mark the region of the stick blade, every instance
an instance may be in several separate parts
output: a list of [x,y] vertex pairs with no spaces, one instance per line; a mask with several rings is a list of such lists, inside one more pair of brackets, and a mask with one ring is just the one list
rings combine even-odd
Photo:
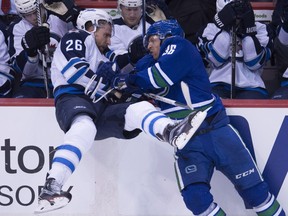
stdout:
[[194,107],[193,107],[190,94],[189,87],[184,81],[181,81],[181,86],[182,92],[187,104],[190,108],[192,110],[194,110]]

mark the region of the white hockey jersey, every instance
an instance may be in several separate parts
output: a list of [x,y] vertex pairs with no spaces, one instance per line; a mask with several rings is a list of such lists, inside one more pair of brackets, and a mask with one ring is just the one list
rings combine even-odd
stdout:
[[[114,34],[112,38],[111,39],[111,45],[108,47],[112,50],[124,51],[123,52],[123,53],[127,53],[128,47],[131,41],[135,38],[143,33],[143,27],[142,18],[140,21],[138,26],[136,26],[133,28],[128,27],[124,22],[122,18],[118,18],[113,21],[114,23]],[[145,23],[146,31],[150,26],[151,25],[147,22]]]
[[[63,94],[83,94],[86,87],[92,77],[95,73],[100,63],[108,61],[108,60],[99,50],[96,45],[94,34],[89,33],[82,30],[75,30],[70,31],[63,36],[59,44],[54,53],[54,57],[51,66],[51,75],[52,83],[54,87],[54,97],[56,98]],[[95,82],[90,86],[90,90],[94,90],[93,89],[97,83]]]
[[[281,43],[281,45],[285,46],[286,47],[287,47],[285,50],[288,49],[288,38],[288,32],[287,32],[282,28],[281,28],[278,35],[278,38]],[[287,79],[288,77],[288,67],[284,72],[282,76]],[[285,53],[282,54],[286,56],[288,55],[286,51]]]
[[[257,33],[256,36],[260,44],[260,46],[255,45],[255,41],[249,36],[242,38],[237,37],[236,50],[236,79],[235,83],[237,87],[244,88],[256,88],[258,87],[265,88],[265,85],[261,77],[264,64],[270,59],[271,53],[269,46],[270,39],[267,32],[266,25],[258,22],[256,22]],[[232,39],[231,34],[218,28],[214,23],[209,23],[202,33],[198,46],[210,64],[211,68],[209,79],[211,83],[223,82],[231,85],[231,61]]]
[[[10,40],[9,51],[11,57],[14,61],[14,65],[22,74],[22,80],[31,79],[43,79],[43,69],[42,65],[41,60],[39,62],[39,58],[34,59],[33,61],[29,61],[28,57],[25,55],[19,59],[18,57],[16,62],[16,56],[19,56],[23,50],[21,43],[23,37],[25,36],[26,32],[30,30],[34,26],[23,18],[18,22],[10,26],[10,35],[9,42]],[[47,21],[50,26],[51,37],[49,47],[56,47],[61,37],[70,29],[71,29],[71,25],[68,24],[57,17],[53,15],[50,15]],[[49,73],[50,77],[50,70]]]
[[[5,40],[5,37],[2,31],[0,31],[0,45],[1,43],[0,50],[0,97],[7,95],[10,91],[12,87],[12,83],[14,79],[14,77],[12,74],[12,73],[9,62],[10,57],[8,51],[8,46]],[[9,82],[10,88],[6,88],[9,86],[6,86]],[[5,84],[5,88],[4,86]]]

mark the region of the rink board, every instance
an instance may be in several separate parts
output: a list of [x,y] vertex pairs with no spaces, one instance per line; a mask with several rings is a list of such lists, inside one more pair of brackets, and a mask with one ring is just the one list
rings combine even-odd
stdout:
[[[139,137],[128,141],[109,139],[95,142],[91,151],[84,157],[79,166],[63,189],[70,189],[73,196],[71,203],[65,208],[46,215],[61,216],[143,216],[187,216],[191,214],[186,208],[179,193],[173,167],[173,148],[142,133]],[[37,195],[48,170],[51,159],[50,151],[63,141],[63,133],[56,122],[52,100],[23,100],[25,103],[12,99],[0,104],[0,114],[1,124],[0,132],[0,216],[32,216],[37,204]],[[260,170],[269,182],[273,191],[284,208],[288,212],[287,196],[288,192],[288,181],[287,177],[288,165],[288,102],[278,102],[273,104],[270,100],[259,102],[252,101],[244,103],[234,100],[225,103],[234,125],[239,128],[250,149],[255,157]],[[212,192],[216,200],[229,215],[238,216],[255,215],[252,210],[247,209],[229,181],[221,173],[215,172],[212,182]]]

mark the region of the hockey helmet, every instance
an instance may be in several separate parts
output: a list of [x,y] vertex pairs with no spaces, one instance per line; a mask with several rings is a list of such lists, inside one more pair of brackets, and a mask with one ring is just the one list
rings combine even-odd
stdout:
[[216,11],[218,12],[222,10],[223,9],[225,5],[233,1],[234,0],[217,0],[216,3]]
[[142,0],[118,0],[118,7],[121,5],[128,7],[137,7],[142,6]]
[[179,24],[176,19],[172,19],[168,20],[161,20],[152,24],[148,29],[146,34],[143,40],[144,40],[144,46],[147,48],[150,36],[156,35],[159,36],[159,39],[162,40],[169,36],[179,36],[183,38],[184,38],[184,32],[180,25]]
[[111,24],[112,28],[113,28],[113,22],[111,16],[105,11],[101,9],[87,9],[80,12],[77,18],[76,24],[78,29],[85,30],[86,32],[86,23],[90,21],[96,28],[95,27],[95,30],[102,25],[107,23]]
[[27,14],[31,13],[35,11],[37,7],[37,0],[15,0],[15,2],[16,10],[21,14]]

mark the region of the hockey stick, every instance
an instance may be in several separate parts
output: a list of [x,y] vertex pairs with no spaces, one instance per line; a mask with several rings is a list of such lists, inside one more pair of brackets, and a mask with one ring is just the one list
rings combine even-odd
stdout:
[[235,98],[236,91],[235,87],[236,73],[236,47],[237,43],[236,28],[236,21],[235,23],[232,27],[231,32],[232,42],[231,47],[232,45],[231,54],[231,82],[230,97],[231,99]]
[[[48,77],[48,72],[47,59],[51,57],[49,57],[49,52],[48,45],[45,45],[44,50],[41,50],[41,56],[42,60],[43,72],[44,81],[46,92],[46,97],[49,98],[50,94],[49,90]],[[37,20],[38,26],[42,26],[42,18],[41,14],[40,1],[42,0],[37,0],[36,2]]]
[[145,0],[142,0],[142,35],[143,39],[146,33],[146,4]]
[[144,93],[144,95],[148,97],[162,102],[176,106],[181,107],[183,108],[193,110],[188,106],[186,105],[171,99],[158,95],[151,93]]

